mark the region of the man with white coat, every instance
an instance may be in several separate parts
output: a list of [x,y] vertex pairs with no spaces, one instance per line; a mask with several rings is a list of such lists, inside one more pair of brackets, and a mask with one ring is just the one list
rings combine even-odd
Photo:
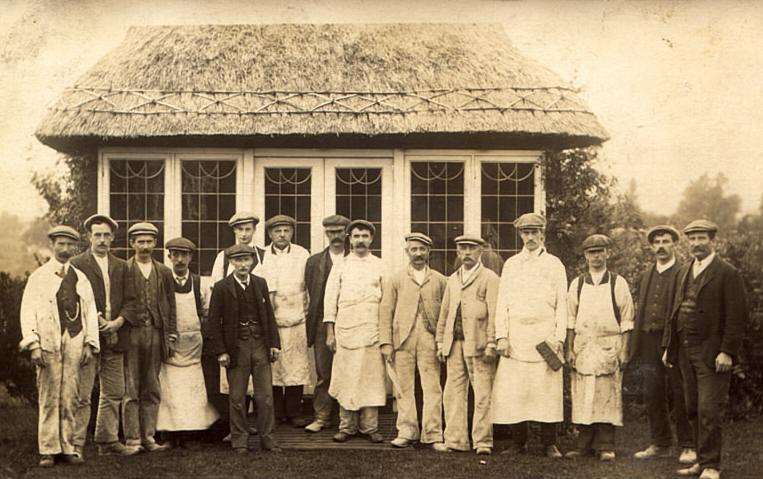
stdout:
[[27,282],[20,306],[21,351],[30,351],[31,363],[35,367],[37,380],[39,416],[38,425],[38,444],[41,467],[52,467],[55,463],[55,455],[62,455],[63,461],[73,464],[80,464],[84,461],[73,443],[76,424],[75,409],[78,399],[78,390],[80,367],[97,360],[92,356],[100,350],[97,310],[91,286],[85,275],[69,263],[77,247],[80,236],[73,228],[63,225],[52,228],[48,233],[53,256],[50,260],[31,274]]
[[[556,425],[563,421],[563,371],[560,366],[566,334],[567,312],[567,281],[565,269],[560,260],[546,251],[544,246],[546,219],[537,213],[528,213],[519,217],[514,224],[524,244],[523,249],[505,262],[499,286],[495,328],[499,361],[493,386],[493,424],[512,424],[512,436],[517,453],[527,452],[529,421],[541,422],[541,438],[546,457],[557,458],[563,457],[556,444]],[[539,351],[539,346],[557,356],[556,369],[552,368]]]

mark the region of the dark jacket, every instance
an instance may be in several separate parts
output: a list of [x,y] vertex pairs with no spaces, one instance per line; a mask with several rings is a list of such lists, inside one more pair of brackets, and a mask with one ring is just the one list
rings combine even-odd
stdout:
[[[110,284],[110,294],[111,318],[106,318],[112,320],[120,316],[125,319],[125,323],[117,332],[117,344],[108,347],[104,335],[100,335],[101,349],[111,349],[115,351],[126,351],[129,343],[129,324],[132,320],[134,312],[135,291],[133,282],[128,280],[128,267],[125,261],[109,253],[108,258],[108,269]],[[105,317],[106,309],[106,297],[104,280],[101,269],[95,259],[91,250],[88,250],[71,259],[71,263],[86,275],[92,287],[98,312]]]
[[[238,295],[234,273],[215,283],[211,297],[207,323],[209,340],[204,346],[210,348],[211,353],[216,356],[226,353],[230,355],[230,368],[236,367],[237,347],[237,341],[239,322]],[[259,321],[265,335],[266,342],[270,348],[280,348],[280,341],[278,330],[269,296],[268,284],[263,278],[250,274],[250,287],[254,287],[255,299],[259,307],[258,314]]]
[[[158,276],[158,308],[161,318],[163,343],[162,352],[162,359],[165,360],[169,357],[169,339],[170,335],[177,336],[176,310],[175,295],[175,282],[173,274],[171,270],[163,264],[151,259]],[[131,282],[137,297],[137,291],[143,286],[140,284],[136,284],[137,278],[142,278],[142,275],[137,264],[134,256],[127,260],[128,270],[128,282]],[[132,325],[136,325],[139,320],[137,312],[130,318],[126,318]],[[134,307],[137,307],[137,299]]]
[[322,307],[324,296],[326,283],[333,265],[328,247],[321,252],[310,256],[307,261],[305,271],[305,284],[309,297],[309,304],[306,322],[307,337],[308,347],[313,346],[315,341],[316,331],[318,327],[323,327]]
[[[630,337],[629,358],[638,358],[641,336],[643,332],[641,330],[644,320],[644,314],[647,304],[647,296],[651,278],[656,274],[656,264],[652,264],[647,270],[640,275],[637,281],[638,289],[637,295],[636,312],[634,320],[634,328]],[[676,285],[680,266],[677,262],[669,269],[664,272],[672,275],[672,280],[668,284],[668,289],[666,294],[667,300],[665,307],[666,324],[670,316],[672,301],[675,295]]]
[[[696,304],[697,323],[696,334],[688,336],[689,346],[701,346],[703,357],[707,365],[714,369],[716,356],[721,352],[727,353],[737,360],[749,315],[747,307],[743,279],[736,269],[717,255],[706,268],[698,286]],[[693,261],[681,267],[677,275],[676,289],[671,311],[670,321],[665,330],[663,338],[663,346],[667,348],[668,360],[673,364],[677,364],[678,338],[676,328],[679,309],[684,297],[686,284],[689,279]]]

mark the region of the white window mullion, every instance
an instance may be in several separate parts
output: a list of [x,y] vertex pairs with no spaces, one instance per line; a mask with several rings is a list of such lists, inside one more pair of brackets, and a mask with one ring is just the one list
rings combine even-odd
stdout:
[[98,177],[97,206],[97,212],[100,214],[104,214],[109,215],[110,207],[110,186],[110,172],[108,162],[109,161],[103,153],[104,152],[99,151],[98,160],[98,168],[97,173]]
[[471,154],[465,165],[465,183],[464,187],[465,199],[464,212],[465,210],[464,225],[465,234],[481,236],[481,190],[479,170],[480,166],[474,155]]

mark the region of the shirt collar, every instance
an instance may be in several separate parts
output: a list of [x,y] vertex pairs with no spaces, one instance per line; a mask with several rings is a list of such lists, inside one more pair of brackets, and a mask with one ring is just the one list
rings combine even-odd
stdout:
[[189,279],[189,273],[187,272],[184,276],[180,276],[173,272],[173,275],[176,281],[180,281],[184,283],[186,281]]
[[712,262],[715,257],[716,253],[712,251],[712,253],[702,260],[699,260],[695,258],[693,267],[694,269],[695,275],[700,273],[706,269],[708,265]]
[[246,289],[247,288],[250,281],[250,278],[248,274],[246,280],[247,281],[241,281],[235,274],[233,275],[236,282],[244,289]]
[[275,247],[274,243],[271,243],[271,250],[272,254],[277,255],[282,255],[290,253],[291,247],[291,243],[288,244],[286,248],[282,249]]
[[537,248],[533,251],[528,250],[526,247],[523,247],[522,252],[525,256],[538,258],[539,257],[545,252],[545,247],[541,246],[542,247]]
[[656,263],[656,269],[658,273],[662,273],[667,270],[671,268],[676,262],[675,255],[669,262],[664,264]]
[[472,276],[474,276],[482,265],[480,260],[471,270],[467,270],[463,264],[459,269],[459,275],[461,279],[462,283],[466,283]]

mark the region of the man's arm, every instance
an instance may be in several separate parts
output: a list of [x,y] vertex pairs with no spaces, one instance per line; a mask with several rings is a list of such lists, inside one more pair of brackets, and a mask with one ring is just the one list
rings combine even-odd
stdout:
[[510,291],[510,267],[508,259],[504,264],[499,284],[497,295],[497,301],[495,315],[495,336],[499,343],[499,351],[502,351],[501,345],[508,343],[505,341],[508,337],[508,298]]
[[39,278],[33,273],[28,280],[22,296],[19,319],[22,338],[20,342],[20,347],[21,351],[28,350],[32,351],[41,348],[37,322],[37,310],[43,304],[44,298],[43,293],[39,287]]
[[397,297],[398,295],[396,282],[393,277],[389,276],[384,279],[383,288],[384,293],[381,300],[379,312],[379,337],[381,346],[392,345],[392,340],[393,318],[397,303]]
[[556,264],[554,273],[555,301],[555,326],[554,339],[559,343],[563,343],[566,338],[568,314],[567,299],[567,280],[566,271],[560,260]]

